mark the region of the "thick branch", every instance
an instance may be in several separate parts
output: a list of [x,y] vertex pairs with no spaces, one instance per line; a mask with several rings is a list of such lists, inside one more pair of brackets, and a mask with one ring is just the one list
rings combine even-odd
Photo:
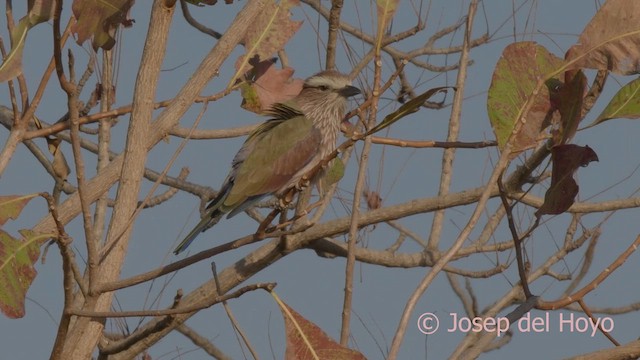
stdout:
[[[166,44],[174,8],[166,8],[163,1],[158,0],[153,3],[150,23],[134,93],[133,107],[124,155],[122,171],[115,204],[107,236],[107,243],[111,244],[117,241],[117,246],[112,247],[100,264],[100,281],[113,281],[119,277],[126,252],[130,234],[132,230],[132,216],[136,208],[139,191],[143,176],[148,149],[147,144],[139,139],[145,138],[150,131],[154,98],[161,67],[166,49]],[[104,326],[103,322],[83,318],[78,321],[65,347],[64,359],[85,359],[91,357]],[[107,311],[111,305],[112,293],[101,294],[94,304],[90,295],[83,310],[96,311]],[[82,201],[88,200],[82,193]],[[90,273],[99,269],[90,268]],[[90,267],[98,264],[89,264]],[[89,283],[92,287],[97,285]]]

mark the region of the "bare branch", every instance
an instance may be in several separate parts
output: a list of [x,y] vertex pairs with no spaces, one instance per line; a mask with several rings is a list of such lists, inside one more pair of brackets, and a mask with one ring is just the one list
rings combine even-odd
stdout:
[[223,352],[207,339],[199,334],[194,330],[185,324],[181,324],[175,329],[182,334],[203,350],[208,354],[213,357],[220,360],[231,360],[232,358],[223,353]]

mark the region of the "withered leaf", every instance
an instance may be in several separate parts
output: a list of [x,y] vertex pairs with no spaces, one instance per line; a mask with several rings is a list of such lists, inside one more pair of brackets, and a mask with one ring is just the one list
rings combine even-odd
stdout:
[[237,60],[235,65],[237,70],[236,75],[232,78],[231,85],[242,74],[246,72],[250,62],[255,60],[262,61],[269,58],[278,51],[284,48],[284,46],[298,30],[302,26],[302,21],[292,21],[290,9],[295,6],[299,5],[299,0],[283,0],[278,3],[270,2],[266,5],[263,12],[255,20],[247,30],[242,41],[247,52]]
[[634,0],[607,0],[595,15],[580,35],[578,43],[570,48],[566,56],[566,61],[575,61],[570,68],[587,68],[603,70],[610,70],[616,73],[624,75],[634,74],[640,72],[640,1]]
[[587,81],[586,77],[582,71],[572,72],[565,73],[565,83],[561,88],[558,95],[558,106],[561,117],[561,126],[560,139],[555,142],[555,144],[566,144],[575,134],[579,124],[582,119],[582,108],[585,91],[587,85]]
[[285,359],[290,360],[321,359],[362,360],[366,359],[361,353],[343,346],[331,339],[325,332],[312,322],[308,320],[294,310],[282,301],[277,301],[281,309],[284,319],[286,334],[286,342]]
[[581,146],[573,144],[565,144],[552,147],[551,151],[552,163],[552,173],[551,184],[545,195],[544,203],[536,212],[537,217],[547,214],[560,214],[569,209],[574,202],[580,188],[573,177],[576,170],[580,167],[586,166],[593,161],[598,161],[597,154],[588,146]]
[[135,0],[122,0],[100,1],[74,0],[72,7],[73,13],[76,19],[76,23],[72,26],[72,31],[77,34],[77,42],[80,44],[92,37],[92,45],[95,51],[99,48],[106,50],[111,49],[115,44],[115,32],[120,25],[130,26],[132,21],[127,19],[127,15]]

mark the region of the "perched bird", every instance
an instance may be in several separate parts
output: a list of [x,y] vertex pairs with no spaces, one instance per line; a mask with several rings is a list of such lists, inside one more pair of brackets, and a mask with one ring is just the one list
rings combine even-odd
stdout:
[[302,90],[296,97],[286,102],[274,104],[268,112],[272,118],[257,127],[248,137],[232,161],[231,169],[218,194],[208,205],[204,217],[174,250],[176,255],[185,250],[200,233],[215,225],[225,213],[228,219],[247,209],[263,198],[270,195],[281,196],[290,188],[298,183],[302,177],[335,149],[341,122],[345,114],[348,98],[360,93],[359,89],[353,86],[347,76],[328,69],[305,80]]

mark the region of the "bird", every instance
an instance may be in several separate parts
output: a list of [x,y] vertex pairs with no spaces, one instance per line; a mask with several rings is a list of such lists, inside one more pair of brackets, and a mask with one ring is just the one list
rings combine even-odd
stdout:
[[360,89],[351,85],[349,77],[334,70],[324,70],[306,79],[299,94],[292,99],[272,105],[266,113],[270,118],[252,131],[244,142],[232,161],[231,168],[216,197],[208,203],[201,221],[194,227],[174,250],[174,254],[178,255],[186,249],[198,235],[215,225],[226,214],[230,218],[247,209],[265,197],[273,195],[280,197],[299,182],[303,176],[317,165],[335,149],[340,126],[345,114],[349,98],[361,93]]

